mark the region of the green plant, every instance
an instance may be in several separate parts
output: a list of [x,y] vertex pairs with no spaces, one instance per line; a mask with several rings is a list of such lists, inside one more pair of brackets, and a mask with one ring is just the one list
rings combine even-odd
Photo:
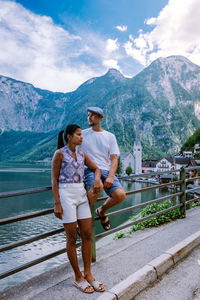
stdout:
[[[154,227],[177,219],[182,217],[181,216],[180,209],[178,208],[164,213],[155,217],[153,217],[145,221],[139,222],[131,227],[130,231],[128,233],[130,234],[138,230],[142,230],[146,228]],[[150,204],[148,205],[144,208],[140,210],[140,212],[135,216],[133,216],[129,219],[132,221],[138,221],[142,218],[146,217],[162,210],[169,208],[173,206],[173,202],[170,200],[166,200],[168,201],[158,203]],[[125,233],[121,232],[120,232],[115,235],[114,240],[116,240],[125,236]],[[197,205],[200,205],[200,202],[195,202],[197,203],[193,203],[193,207]]]
[[195,154],[195,159],[200,159],[200,153],[196,153],[198,154]]
[[113,239],[116,240],[120,239],[121,238],[125,237],[125,233],[123,232],[119,232],[117,233],[116,233]]
[[131,166],[128,166],[126,169],[126,173],[128,176],[132,173],[132,169]]
[[172,178],[172,182],[173,180],[174,182],[178,180],[178,178],[179,177],[175,176]]
[[[161,225],[162,224],[181,217],[180,209],[179,208],[164,213],[160,215],[156,216],[144,221],[138,223],[132,226],[129,233],[146,228],[157,226]],[[160,203],[156,203],[148,205],[143,209],[142,208],[140,212],[137,216],[131,217],[131,220],[136,221],[134,220],[138,220],[141,218],[146,217],[150,215],[165,209],[170,208],[174,204],[170,200]]]
[[118,157],[118,164],[116,172],[119,176],[120,175],[122,174],[122,163],[120,157]]
[[191,204],[191,208],[198,206],[200,206],[200,201],[196,202],[194,202]]

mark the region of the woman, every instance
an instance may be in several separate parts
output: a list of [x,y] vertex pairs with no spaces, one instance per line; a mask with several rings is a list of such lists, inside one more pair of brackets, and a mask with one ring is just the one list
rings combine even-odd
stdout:
[[[93,189],[100,190],[100,179],[101,173],[97,166],[90,160],[88,156],[77,147],[82,143],[82,139],[81,129],[78,125],[70,124],[64,129],[66,130],[60,132],[58,138],[58,149],[55,153],[52,162],[52,188],[54,199],[54,213],[57,218],[61,219],[66,233],[67,245],[67,254],[75,275],[74,285],[82,291],[86,293],[91,293],[95,290],[101,292],[105,291],[105,288],[103,284],[94,279],[91,272],[91,254],[92,250],[91,235],[91,230],[92,224],[91,213],[83,181],[84,179],[84,165],[85,165],[95,172],[95,184],[93,185]],[[82,241],[82,255],[84,266],[84,276],[81,272],[79,268],[76,249],[77,231],[77,222],[79,227]],[[64,146],[63,133],[66,144]]]

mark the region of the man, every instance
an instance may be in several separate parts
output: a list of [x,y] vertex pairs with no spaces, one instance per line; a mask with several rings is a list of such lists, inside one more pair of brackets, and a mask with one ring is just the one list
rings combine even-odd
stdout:
[[83,138],[83,142],[81,148],[89,157],[101,170],[101,179],[103,184],[94,181],[94,173],[90,169],[86,168],[85,171],[85,181],[89,189],[88,196],[89,202],[91,207],[93,206],[103,188],[109,197],[103,204],[103,205],[96,210],[96,214],[100,217],[102,226],[106,230],[110,230],[110,225],[108,217],[106,215],[106,211],[110,208],[125,200],[126,194],[115,174],[117,168],[118,162],[119,149],[116,140],[115,136],[111,133],[101,128],[101,123],[104,115],[102,109],[98,107],[88,107],[88,123],[91,128],[86,129],[82,131]]

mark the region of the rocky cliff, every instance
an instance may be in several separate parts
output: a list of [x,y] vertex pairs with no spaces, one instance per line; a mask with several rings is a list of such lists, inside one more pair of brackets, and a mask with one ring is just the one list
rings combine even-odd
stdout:
[[[35,88],[29,84],[0,76],[0,101],[1,105],[0,126],[1,130],[0,143],[2,144],[6,138],[9,144],[16,133],[23,136],[28,131],[26,139],[32,139],[33,135],[40,137],[35,145],[26,150],[19,147],[19,154],[16,159],[42,159],[51,156],[56,144],[55,133],[69,123],[77,123],[83,128],[87,127],[87,106],[99,106],[104,109],[105,115],[102,127],[115,133],[120,147],[122,151],[131,151],[135,137],[136,125],[140,132],[140,137],[143,147],[143,155],[148,156],[153,155],[159,157],[165,154],[171,154],[177,152],[186,140],[200,125],[200,67],[194,64],[184,57],[180,56],[172,56],[165,58],[159,58],[133,78],[125,78],[119,71],[112,69],[102,76],[90,79],[79,87],[76,91],[69,93],[55,93]],[[0,160],[7,159],[6,147],[2,148]],[[16,158],[15,153],[11,151],[10,157]],[[22,154],[20,158],[20,149]]]

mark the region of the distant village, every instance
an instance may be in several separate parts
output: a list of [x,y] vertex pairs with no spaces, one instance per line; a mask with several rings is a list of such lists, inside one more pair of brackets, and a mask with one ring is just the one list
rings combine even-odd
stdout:
[[[142,146],[140,140],[137,138],[134,144],[133,149],[133,154],[129,152],[121,152],[120,157],[121,165],[121,169],[122,175],[127,175],[127,167],[131,167],[133,174],[152,173],[157,172],[163,172],[180,169],[181,167],[200,166],[200,160],[195,159],[196,154],[200,153],[200,145],[196,144],[194,148],[194,153],[191,151],[184,151],[182,155],[177,155],[173,157],[164,157],[158,160],[154,158],[148,158],[142,161]],[[169,182],[173,178],[174,174],[164,174],[160,176],[161,182]],[[190,174],[191,177],[193,177],[197,174]]]

